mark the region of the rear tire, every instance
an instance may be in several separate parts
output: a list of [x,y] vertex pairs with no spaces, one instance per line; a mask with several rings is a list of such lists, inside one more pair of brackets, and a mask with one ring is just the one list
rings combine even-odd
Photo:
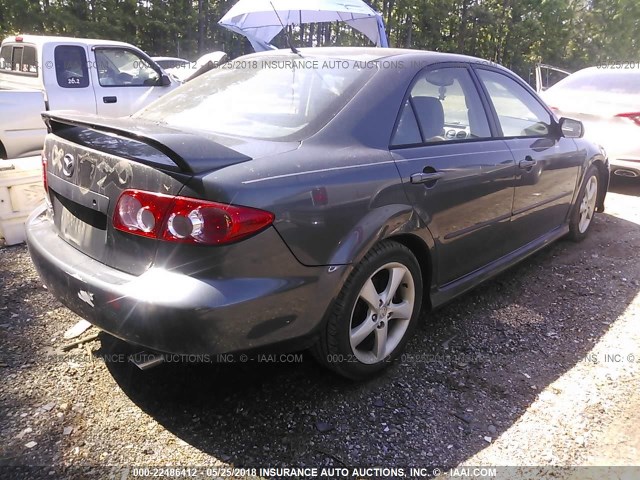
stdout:
[[407,247],[392,241],[383,241],[374,247],[354,269],[349,276],[336,300],[319,340],[312,349],[313,356],[324,366],[349,379],[360,380],[371,377],[385,368],[400,355],[415,329],[421,308],[423,289],[420,267],[414,255]]
[[593,217],[595,216],[600,182],[599,171],[595,165],[591,165],[586,172],[576,203],[573,208],[570,219],[569,225],[570,229],[569,238],[577,242],[581,241],[585,239],[593,222]]

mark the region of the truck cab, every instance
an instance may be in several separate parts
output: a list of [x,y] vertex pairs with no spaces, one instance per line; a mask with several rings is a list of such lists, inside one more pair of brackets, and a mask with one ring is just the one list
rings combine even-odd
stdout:
[[[0,143],[0,151],[13,152],[15,156],[27,154],[42,147],[45,129],[39,114],[44,110],[73,110],[109,117],[128,116],[178,86],[179,82],[168,75],[143,51],[127,43],[104,40],[28,35],[20,35],[3,39],[0,49]],[[9,116],[27,97],[29,93],[30,110],[20,112],[24,120],[19,125]],[[33,92],[42,92],[37,111],[33,111]],[[5,144],[13,140],[30,143],[17,148]],[[35,137],[38,145],[33,145]]]

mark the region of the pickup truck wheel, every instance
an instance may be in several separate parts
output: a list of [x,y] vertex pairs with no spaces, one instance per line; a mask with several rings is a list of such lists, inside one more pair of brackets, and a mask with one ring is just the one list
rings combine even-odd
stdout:
[[422,301],[422,279],[418,262],[410,250],[404,246],[392,241],[384,241],[374,247],[352,271],[337,299],[326,326],[312,352],[319,362],[343,376],[356,380],[368,378],[379,372],[400,355],[416,326]]
[[576,202],[572,211],[570,219],[570,238],[575,241],[582,241],[587,235],[592,223],[596,210],[599,187],[599,172],[596,166],[592,165],[587,171]]

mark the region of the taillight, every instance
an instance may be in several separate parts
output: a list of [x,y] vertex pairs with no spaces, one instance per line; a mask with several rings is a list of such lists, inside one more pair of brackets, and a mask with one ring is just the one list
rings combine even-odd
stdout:
[[150,238],[159,238],[163,222],[167,212],[171,205],[175,197],[171,196],[134,190],[126,190],[121,195],[116,205],[114,214],[113,223],[115,228],[122,231]]
[[115,207],[113,225],[118,230],[141,236],[175,242],[209,245],[219,245],[238,241],[258,232],[273,223],[274,217],[272,213],[248,207],[223,204],[185,197],[176,197],[135,190],[126,190],[121,195]]
[[623,113],[615,115],[617,117],[626,118],[632,120],[636,125],[640,126],[640,112],[633,112],[631,113]]

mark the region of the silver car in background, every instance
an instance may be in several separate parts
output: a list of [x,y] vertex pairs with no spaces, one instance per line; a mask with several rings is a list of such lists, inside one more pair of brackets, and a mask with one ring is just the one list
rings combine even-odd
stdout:
[[640,63],[624,63],[586,68],[569,76],[540,94],[557,115],[579,119],[583,122],[585,129],[585,136],[603,146],[609,158],[612,174],[628,177],[640,177]]

